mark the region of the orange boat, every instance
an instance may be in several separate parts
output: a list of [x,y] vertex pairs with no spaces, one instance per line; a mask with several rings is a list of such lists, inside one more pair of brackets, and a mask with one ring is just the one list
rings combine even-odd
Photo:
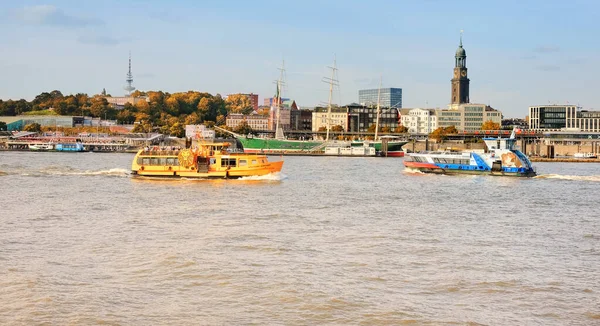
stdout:
[[219,143],[203,143],[194,148],[185,149],[163,148],[157,147],[141,149],[136,155],[132,163],[132,174],[138,176],[152,177],[187,178],[237,178],[249,176],[259,176],[282,171],[283,161],[269,162],[266,155],[249,154],[232,152],[228,151],[230,144],[226,142]]

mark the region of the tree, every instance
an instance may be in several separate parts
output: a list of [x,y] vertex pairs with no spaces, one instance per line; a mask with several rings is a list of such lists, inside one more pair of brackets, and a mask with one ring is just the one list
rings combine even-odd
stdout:
[[0,122],[0,131],[7,131],[7,124],[5,122],[1,121]]
[[488,120],[484,122],[481,127],[481,130],[500,130],[500,124],[498,123],[493,122],[492,120]]
[[403,125],[399,125],[395,130],[395,133],[406,133],[408,132],[408,128]]
[[180,138],[186,137],[185,136],[185,130],[184,125],[178,122],[172,125],[170,129],[170,135]]
[[24,127],[24,131],[35,132],[41,132],[41,125],[38,123],[30,123],[32,124],[28,124]]
[[344,130],[344,128],[340,125],[335,125],[330,128],[330,131],[339,132],[343,132]]
[[447,138],[448,133],[449,134],[455,134],[459,133],[455,126],[451,126],[447,127],[440,127],[435,130],[431,133],[429,134],[429,138],[433,139],[437,141],[442,141]]
[[254,132],[252,128],[249,125],[246,120],[241,121],[235,129],[234,127],[234,132],[235,132],[242,135],[253,134]]
[[228,108],[228,113],[237,113],[248,114],[253,111],[253,106],[250,99],[248,95],[242,94],[232,94],[226,98],[225,102]]
[[386,133],[390,133],[391,131],[391,127],[387,126],[381,128],[381,132]]

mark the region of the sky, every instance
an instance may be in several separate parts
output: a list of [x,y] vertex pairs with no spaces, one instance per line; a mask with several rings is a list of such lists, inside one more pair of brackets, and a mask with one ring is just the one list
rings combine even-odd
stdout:
[[161,90],[172,93],[193,90],[214,94],[259,93],[259,102],[274,95],[281,64],[285,62],[285,86],[282,96],[294,99],[300,107],[312,107],[329,102],[329,85],[322,80],[331,75],[330,67],[336,61],[338,86],[333,93],[333,103],[346,104],[357,102],[359,89],[383,87],[403,88],[403,108],[446,108],[449,104],[455,52],[463,29],[463,44],[467,54],[471,102],[487,104],[503,112],[505,118],[525,118],[529,106],[549,104],[578,104],[585,109],[600,110],[600,1],[591,0],[547,1],[525,0],[484,1],[476,0],[381,0],[359,1],[352,0],[254,1],[175,0],[167,1],[90,0],[32,1],[1,0],[0,8],[0,99],[32,99],[40,93],[59,89],[64,95],[77,93],[98,94],[104,89],[113,96],[123,96],[130,51],[132,58],[133,85],[140,91]]

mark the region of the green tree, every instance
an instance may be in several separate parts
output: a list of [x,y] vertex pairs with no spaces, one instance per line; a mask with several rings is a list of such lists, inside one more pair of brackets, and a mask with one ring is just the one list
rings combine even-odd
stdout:
[[24,127],[24,131],[34,132],[38,132],[38,133],[42,131],[41,129],[41,125],[38,123],[30,123],[32,124],[28,124]]
[[7,131],[7,124],[5,122],[1,121],[0,122],[0,131]]

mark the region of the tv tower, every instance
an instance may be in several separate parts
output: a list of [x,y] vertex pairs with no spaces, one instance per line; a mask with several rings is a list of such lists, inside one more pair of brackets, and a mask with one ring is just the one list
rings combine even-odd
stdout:
[[131,92],[135,90],[135,87],[132,86],[133,80],[133,78],[131,70],[131,51],[129,54],[129,69],[128,71],[126,80],[127,84],[128,85],[123,88],[127,91],[127,95],[131,95]]

